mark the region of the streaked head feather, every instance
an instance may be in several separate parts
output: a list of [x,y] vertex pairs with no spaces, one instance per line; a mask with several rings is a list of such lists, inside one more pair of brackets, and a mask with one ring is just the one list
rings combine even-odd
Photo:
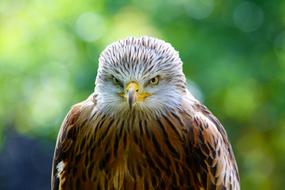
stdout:
[[[99,60],[99,66],[96,81],[95,93],[97,94],[97,104],[104,112],[113,114],[120,113],[126,113],[130,111],[126,101],[122,97],[118,97],[118,93],[123,90],[126,84],[131,81],[137,81],[144,91],[151,93],[153,95],[145,99],[145,101],[136,105],[134,110],[143,110],[144,113],[159,114],[163,114],[166,110],[179,108],[180,106],[182,97],[187,93],[185,77],[182,70],[182,62],[177,51],[168,43],[155,38],[145,36],[143,37],[130,37],[110,44],[101,54]],[[160,81],[158,85],[154,86],[146,85],[149,80],[158,75],[160,76]],[[114,85],[112,82],[112,77],[116,77],[121,82],[122,86]]]

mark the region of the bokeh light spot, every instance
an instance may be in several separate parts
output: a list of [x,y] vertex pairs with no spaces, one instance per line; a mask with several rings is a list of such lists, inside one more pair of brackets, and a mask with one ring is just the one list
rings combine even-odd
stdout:
[[71,36],[63,32],[54,32],[52,39],[49,41],[48,42],[47,52],[48,52],[50,57],[56,60],[62,61],[64,63],[69,63],[74,62],[75,59],[76,61],[77,53],[77,48],[72,39]]
[[256,30],[260,27],[262,23],[264,18],[264,14],[262,9],[258,6],[252,2],[241,2],[236,8],[233,15],[234,23],[237,28],[244,32],[251,32]]
[[90,12],[86,12],[79,16],[79,17],[76,22],[75,28],[78,35],[82,40],[90,42],[98,40],[102,35],[105,31],[105,21],[102,16],[99,15],[95,13]]
[[225,114],[226,114],[231,117],[237,118],[242,121],[248,119],[257,106],[257,96],[255,93],[255,89],[249,85],[244,84],[244,86],[236,86],[231,88],[226,92],[225,97],[224,104]]
[[52,118],[56,118],[59,114],[65,102],[64,98],[65,99],[64,95],[68,95],[68,90],[67,85],[65,82],[55,79],[44,79],[46,80],[42,80],[41,85],[38,89],[35,89],[30,107],[31,109],[30,115],[31,123],[38,126],[46,126],[47,122],[52,120]]
[[151,23],[147,15],[144,14],[137,9],[131,6],[129,6],[120,10],[114,17],[112,25],[112,30],[109,30],[107,35],[105,35],[103,41],[105,38],[104,44],[107,45],[113,41],[117,40],[121,38],[125,38],[128,36],[138,36],[147,35],[156,37],[160,37],[160,33],[156,29]]
[[212,12],[214,8],[214,1],[212,0],[189,0],[191,1],[187,1],[187,7],[186,5],[187,12],[189,16],[195,19],[203,19],[209,16]]

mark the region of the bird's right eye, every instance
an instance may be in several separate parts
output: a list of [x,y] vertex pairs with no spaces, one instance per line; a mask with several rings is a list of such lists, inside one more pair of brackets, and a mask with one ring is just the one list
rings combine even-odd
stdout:
[[112,79],[113,84],[117,85],[121,85],[121,83],[117,78],[113,76]]

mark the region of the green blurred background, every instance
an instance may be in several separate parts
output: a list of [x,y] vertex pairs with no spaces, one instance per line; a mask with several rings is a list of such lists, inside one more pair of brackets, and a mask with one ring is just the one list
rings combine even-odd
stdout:
[[71,105],[84,99],[93,91],[99,54],[108,43],[128,36],[149,35],[157,37],[169,42],[179,51],[184,64],[184,71],[190,83],[189,87],[197,97],[209,107],[225,126],[234,149],[240,172],[242,189],[284,189],[285,183],[285,26],[285,1],[280,0],[272,1],[262,0],[258,1],[186,0],[145,0],[91,0],[81,1],[59,0],[0,0],[0,152],[0,189],[49,189],[51,161],[56,138],[61,122]]

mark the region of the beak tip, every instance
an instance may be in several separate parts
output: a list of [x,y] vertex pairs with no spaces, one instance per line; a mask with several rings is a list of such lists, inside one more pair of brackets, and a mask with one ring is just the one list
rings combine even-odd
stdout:
[[128,93],[128,100],[129,108],[132,109],[134,102],[134,90],[130,90]]
[[133,105],[134,104],[129,102],[129,109],[132,110],[133,106]]

